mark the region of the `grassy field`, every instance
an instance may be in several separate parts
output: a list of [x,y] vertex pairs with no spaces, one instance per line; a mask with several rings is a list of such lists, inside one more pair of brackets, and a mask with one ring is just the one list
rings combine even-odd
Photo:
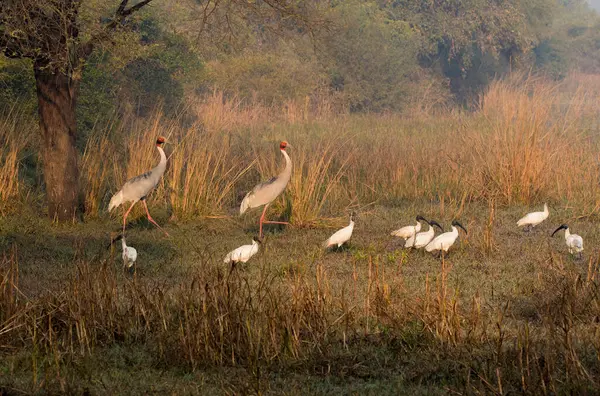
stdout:
[[[0,178],[11,174],[0,187],[0,388],[4,393],[177,394],[352,394],[599,393],[600,376],[600,295],[598,290],[600,185],[597,162],[600,83],[592,77],[576,76],[558,85],[535,79],[492,84],[477,112],[405,116],[340,116],[288,107],[283,115],[257,106],[249,108],[217,96],[197,106],[200,121],[183,128],[180,120],[127,120],[92,131],[81,163],[87,216],[79,224],[57,225],[43,219],[42,192],[32,186],[38,175],[30,168],[36,137],[21,133],[27,125],[10,113],[1,124]],[[154,217],[172,236],[167,238],[148,223],[139,207],[130,218],[126,242],[138,250],[137,272],[132,278],[123,271],[119,246],[109,247],[110,236],[119,230],[119,216],[104,212],[110,196],[125,179],[151,167],[158,160],[151,142],[161,133],[175,143],[164,180],[148,202]],[[269,210],[270,216],[291,220],[292,227],[268,227],[265,243],[257,257],[233,270],[221,260],[229,250],[249,242],[258,230],[259,209],[241,217],[236,214],[241,197],[254,183],[276,173],[282,162],[275,148],[280,139],[291,141],[294,174],[286,192]],[[418,213],[448,226],[457,218],[467,229],[444,262],[420,251],[405,251],[390,231],[413,222]],[[340,251],[324,252],[320,244],[336,229],[345,225],[350,209],[359,213],[350,246]],[[584,260],[570,258],[563,236],[549,236],[563,222],[585,239]],[[527,212],[540,210],[546,200],[550,207],[550,218],[527,236],[515,224]]]
[[[138,271],[133,279],[123,273],[119,250],[106,249],[113,223],[92,223],[58,228],[36,218],[2,220],[2,315],[0,381],[8,394],[89,390],[93,394],[165,392],[316,394],[365,392],[395,394],[544,392],[597,392],[600,303],[597,287],[598,244],[600,235],[594,221],[573,218],[570,209],[551,207],[551,218],[528,236],[516,229],[515,222],[528,208],[520,206],[497,212],[493,220],[491,250],[485,251],[488,208],[469,204],[460,218],[469,230],[444,263],[424,253],[402,251],[399,241],[387,234],[398,225],[411,223],[415,212],[438,220],[447,227],[452,216],[441,213],[437,202],[410,203],[394,208],[376,206],[360,215],[350,246],[343,251],[325,253],[319,246],[334,229],[270,229],[261,252],[248,263],[231,271],[221,260],[227,251],[247,241],[256,230],[256,213],[241,220],[232,218],[166,225],[173,238],[167,239],[143,220],[130,226],[128,243],[139,250]],[[562,237],[548,237],[556,225],[566,221],[585,238],[587,248],[584,261],[570,259]]]

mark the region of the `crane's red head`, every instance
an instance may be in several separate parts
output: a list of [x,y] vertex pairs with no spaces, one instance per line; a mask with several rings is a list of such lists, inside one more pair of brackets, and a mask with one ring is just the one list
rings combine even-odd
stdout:
[[282,141],[280,144],[280,150],[284,150],[289,146],[290,146],[287,141]]
[[158,147],[159,147],[165,143],[166,141],[166,140],[163,136],[159,136],[156,141],[157,148]]

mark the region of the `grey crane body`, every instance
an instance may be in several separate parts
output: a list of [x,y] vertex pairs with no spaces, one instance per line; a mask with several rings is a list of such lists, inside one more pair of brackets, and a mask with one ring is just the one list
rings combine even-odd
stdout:
[[114,195],[109,204],[109,211],[125,202],[136,202],[145,198],[157,185],[164,173],[166,168],[166,156],[164,151],[161,147],[157,146],[160,156],[160,161],[158,165],[151,170],[130,179],[124,184],[121,190]]
[[263,182],[254,187],[244,198],[240,206],[240,214],[244,213],[249,209],[259,207],[265,205],[259,221],[259,238],[263,238],[262,226],[264,223],[279,224],[288,224],[287,222],[269,221],[265,220],[265,216],[268,205],[276,199],[285,189],[291,177],[292,171],[292,165],[291,160],[286,151],[286,147],[292,147],[285,141],[280,143],[280,150],[285,160],[285,168],[279,175],[265,182]]
[[141,175],[129,179],[117,193],[111,198],[108,209],[109,212],[124,203],[129,202],[133,202],[124,215],[123,222],[123,234],[125,231],[126,220],[129,213],[137,201],[142,201],[146,210],[148,220],[168,235],[152,218],[149,213],[145,199],[146,197],[156,186],[165,172],[167,159],[164,151],[161,146],[165,143],[164,137],[159,137],[155,143],[160,155],[160,160],[157,166]]
[[270,203],[276,199],[285,189],[291,177],[292,171],[291,159],[284,149],[280,149],[285,161],[285,168],[279,175],[259,184],[253,188],[253,190],[246,195],[240,207],[240,214],[244,213],[249,209],[259,207]]

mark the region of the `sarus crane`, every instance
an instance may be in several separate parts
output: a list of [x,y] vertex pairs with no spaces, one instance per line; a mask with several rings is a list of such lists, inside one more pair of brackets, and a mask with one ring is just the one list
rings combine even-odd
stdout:
[[128,180],[118,192],[111,198],[108,209],[109,213],[113,209],[118,207],[125,202],[133,202],[123,217],[123,234],[125,233],[126,219],[133,207],[138,201],[142,201],[146,211],[148,220],[161,230],[168,236],[169,234],[158,225],[150,215],[146,202],[146,197],[157,185],[165,171],[167,159],[164,151],[162,145],[166,143],[166,139],[160,135],[156,141],[156,147],[160,155],[160,160],[157,166],[150,170],[142,174]]
[[263,224],[290,224],[286,222],[264,220],[266,211],[270,203],[274,201],[285,189],[291,177],[292,171],[292,163],[290,158],[285,149],[292,146],[283,140],[280,144],[280,149],[285,161],[285,168],[279,175],[257,185],[246,195],[241,204],[240,209],[240,214],[244,213],[249,209],[255,208],[264,205],[263,211],[259,221],[259,238],[263,239]]

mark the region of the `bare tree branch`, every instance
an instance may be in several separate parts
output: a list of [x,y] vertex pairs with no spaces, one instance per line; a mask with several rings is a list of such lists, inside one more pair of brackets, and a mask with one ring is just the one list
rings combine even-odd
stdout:
[[122,0],[112,20],[98,33],[92,36],[86,43],[82,44],[78,52],[78,57],[83,60],[87,59],[96,45],[109,39],[114,30],[124,23],[126,18],[150,3],[153,0],[144,0],[127,9],[126,8],[129,0]]
[[122,15],[128,3],[128,0],[122,0],[116,12],[116,15]]
[[145,6],[151,2],[153,0],[144,0],[126,10],[124,10],[121,14],[122,17],[126,17],[132,14]]

